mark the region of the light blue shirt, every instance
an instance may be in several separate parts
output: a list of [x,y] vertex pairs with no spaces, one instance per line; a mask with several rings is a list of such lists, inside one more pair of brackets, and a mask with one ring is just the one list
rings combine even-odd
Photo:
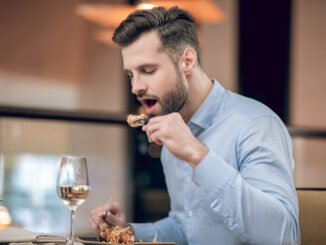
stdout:
[[171,202],[171,210],[168,217],[154,223],[132,224],[135,230],[135,238],[151,242],[155,234],[160,241],[175,241],[177,245],[186,244],[197,245],[261,244],[265,245],[288,244],[300,244],[300,238],[298,215],[298,204],[293,179],[294,162],[292,156],[292,143],[286,128],[277,115],[261,103],[226,90],[216,80],[209,95],[187,124],[191,131],[210,151],[199,165],[194,169],[187,163],[176,158],[163,146],[161,156],[166,182]]

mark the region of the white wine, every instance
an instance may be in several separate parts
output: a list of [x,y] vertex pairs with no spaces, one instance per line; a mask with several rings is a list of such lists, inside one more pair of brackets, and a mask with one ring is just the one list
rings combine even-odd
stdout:
[[90,186],[86,185],[78,185],[76,186],[59,186],[57,191],[58,191],[59,196],[65,205],[69,207],[72,210],[76,210],[78,206],[79,206],[84,203],[84,202],[88,196],[90,188]]
[[59,167],[57,179],[57,191],[58,195],[66,206],[70,209],[70,228],[69,239],[67,245],[74,245],[74,230],[75,216],[75,212],[78,207],[83,204],[88,196],[90,189],[88,177],[87,164],[85,157],[72,156],[63,156],[61,159],[60,167]]

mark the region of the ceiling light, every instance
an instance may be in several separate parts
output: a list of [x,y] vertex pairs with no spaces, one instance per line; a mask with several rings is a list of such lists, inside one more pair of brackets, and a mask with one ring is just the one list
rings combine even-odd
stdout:
[[137,5],[137,9],[151,9],[155,7],[157,5],[153,4],[145,3],[141,3]]

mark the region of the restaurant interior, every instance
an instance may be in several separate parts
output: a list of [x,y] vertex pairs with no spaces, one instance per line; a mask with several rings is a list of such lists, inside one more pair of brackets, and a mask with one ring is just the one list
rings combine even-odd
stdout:
[[130,82],[123,71],[120,48],[111,41],[113,31],[126,16],[135,9],[161,5],[168,7],[176,5],[186,8],[194,15],[200,40],[200,55],[202,67],[211,78],[215,78],[227,89],[258,100],[272,108],[285,123],[293,140],[295,166],[294,178],[299,200],[301,236],[302,244],[321,244],[320,240],[326,241],[326,148],[326,31],[326,0],[312,0],[245,1],[237,0],[146,0],[142,1],[130,0],[0,0],[0,230],[11,225],[32,231],[66,235],[69,230],[70,220],[69,211],[59,198],[55,188],[61,155],[85,156],[87,160],[91,190],[85,203],[78,208],[76,218],[76,233],[81,236],[94,234],[88,223],[90,210],[110,199],[120,202],[129,222],[150,222],[165,217],[169,211],[170,204],[160,160],[161,147],[149,143],[142,130],[128,127],[125,117],[130,113],[138,113],[142,108],[130,91]]

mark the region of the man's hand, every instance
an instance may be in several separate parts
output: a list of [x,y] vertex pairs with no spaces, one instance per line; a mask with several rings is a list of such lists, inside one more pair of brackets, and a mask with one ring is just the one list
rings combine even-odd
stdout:
[[173,113],[166,115],[162,116],[158,116],[151,118],[147,124],[141,129],[146,132],[149,142],[154,142],[160,145],[165,145],[172,154],[179,159],[187,162],[194,168],[199,164],[209,151],[204,145],[195,138],[186,124],[179,113]]
[[[120,206],[119,203],[115,202],[111,204],[108,203],[100,206],[92,210],[90,216],[89,223],[92,228],[96,231],[98,232],[101,224],[106,223],[110,226],[114,226],[116,225],[121,226],[125,226],[126,224],[126,219],[125,215],[122,211]],[[106,215],[104,218],[104,213],[106,210]]]

